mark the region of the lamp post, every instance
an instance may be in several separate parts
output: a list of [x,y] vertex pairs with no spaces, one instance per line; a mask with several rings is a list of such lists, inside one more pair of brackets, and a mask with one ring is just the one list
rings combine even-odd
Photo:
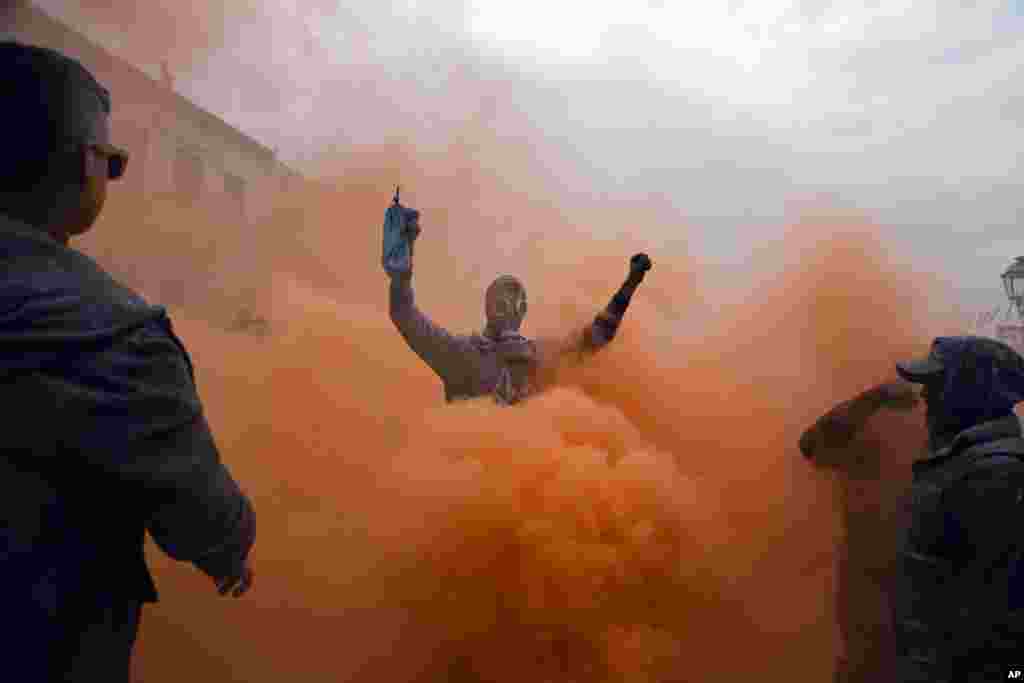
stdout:
[[1006,294],[1017,313],[1019,317],[1024,317],[1024,256],[1017,257],[1001,276]]
[[1019,352],[1024,353],[1024,257],[1017,257],[1014,261],[1001,275],[1006,295],[1010,302],[1006,315],[996,326],[996,338],[1008,344]]

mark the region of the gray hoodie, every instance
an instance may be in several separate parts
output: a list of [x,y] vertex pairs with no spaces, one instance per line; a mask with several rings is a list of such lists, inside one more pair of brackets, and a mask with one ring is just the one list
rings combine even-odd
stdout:
[[497,338],[481,335],[454,335],[435,323],[416,307],[410,273],[390,274],[390,317],[410,347],[442,380],[447,401],[491,395],[502,405],[511,405],[538,391],[544,366],[562,354],[592,352],[602,348],[614,337],[617,326],[608,324],[608,316],[602,313],[582,331],[565,341],[529,339],[515,332],[508,332]]

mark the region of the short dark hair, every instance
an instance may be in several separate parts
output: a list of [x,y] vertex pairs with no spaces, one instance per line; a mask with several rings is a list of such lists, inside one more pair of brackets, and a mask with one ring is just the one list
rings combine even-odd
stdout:
[[27,45],[13,41],[1,41],[0,46],[0,101],[5,103],[3,116],[4,144],[0,152],[0,194],[35,194],[49,190],[48,183],[59,180],[53,176],[65,173],[63,152],[69,144],[86,142],[99,115],[109,115],[111,108],[110,94],[81,63],[52,49]]

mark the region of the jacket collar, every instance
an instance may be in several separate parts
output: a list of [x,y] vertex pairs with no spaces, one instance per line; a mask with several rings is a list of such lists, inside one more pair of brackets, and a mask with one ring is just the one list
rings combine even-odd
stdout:
[[914,471],[928,469],[944,461],[962,454],[969,449],[1005,439],[1020,438],[1023,431],[1021,419],[1014,414],[976,425],[960,432],[950,445],[935,452],[913,464]]
[[43,231],[13,217],[0,213],[0,238],[14,238],[49,244],[56,248],[67,249],[64,245],[59,244]]

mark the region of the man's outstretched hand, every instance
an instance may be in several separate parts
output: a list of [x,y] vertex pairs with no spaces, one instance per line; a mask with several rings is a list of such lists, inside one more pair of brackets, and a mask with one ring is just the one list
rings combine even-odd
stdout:
[[882,407],[898,412],[910,412],[918,405],[919,399],[915,385],[905,381],[896,381],[876,386]]
[[252,587],[254,580],[254,573],[250,561],[246,560],[243,566],[238,572],[233,575],[214,579],[218,593],[222,596],[230,595],[235,598],[241,597]]
[[853,398],[837,405],[803,433],[799,441],[799,447],[804,456],[810,459],[817,459],[821,452],[845,448],[864,427],[867,421],[880,409],[886,409],[898,412],[909,412],[917,406],[920,400],[915,389],[915,385],[907,381],[899,380],[877,385]]
[[644,277],[647,271],[651,270],[652,264],[651,260],[645,253],[638,253],[631,258],[630,263],[630,279],[637,282],[641,281]]

